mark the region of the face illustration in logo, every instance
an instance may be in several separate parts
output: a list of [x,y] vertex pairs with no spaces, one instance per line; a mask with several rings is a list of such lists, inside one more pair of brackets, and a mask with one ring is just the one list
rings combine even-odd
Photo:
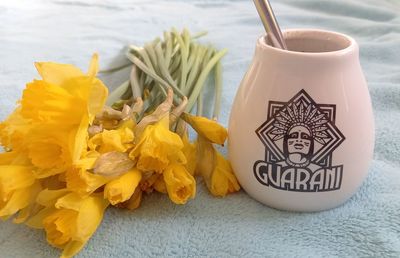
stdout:
[[265,122],[255,132],[265,147],[265,159],[255,161],[253,169],[257,180],[262,184],[280,189],[295,191],[327,191],[339,189],[342,176],[343,165],[332,166],[332,153],[346,138],[335,125],[336,109],[336,105],[328,104],[317,104],[303,89],[287,102],[271,101],[268,104],[268,115]]
[[306,127],[301,125],[297,125],[288,130],[284,137],[283,150],[284,154],[290,162],[297,164],[305,164],[310,162],[313,152],[314,147],[312,134],[310,130]]

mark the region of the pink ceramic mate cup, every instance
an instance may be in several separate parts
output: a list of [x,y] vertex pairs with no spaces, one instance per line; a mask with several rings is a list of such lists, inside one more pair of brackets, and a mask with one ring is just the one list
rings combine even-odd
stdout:
[[367,175],[368,167],[373,155],[374,139],[374,124],[370,97],[367,86],[359,61],[359,52],[357,43],[351,37],[335,32],[311,29],[285,30],[283,34],[289,51],[272,47],[265,42],[265,36],[257,41],[254,58],[239,88],[232,107],[229,125],[229,157],[234,171],[243,189],[252,197],[269,206],[280,209],[298,211],[318,211],[333,208],[348,200],[358,189]]

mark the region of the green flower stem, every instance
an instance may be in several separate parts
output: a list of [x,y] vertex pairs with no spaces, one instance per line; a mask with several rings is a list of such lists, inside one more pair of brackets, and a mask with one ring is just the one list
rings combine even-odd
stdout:
[[[138,47],[131,45],[130,48],[132,50],[140,56],[138,57],[141,57],[146,65],[152,70],[155,71],[155,70],[149,56],[148,55],[145,49],[141,47]],[[145,83],[147,84],[151,82],[147,76],[147,80],[143,83]]]
[[185,44],[187,48],[190,43],[191,39],[190,33],[187,28],[184,28],[182,33],[182,37],[185,43]]
[[214,73],[215,73],[214,79],[215,81],[215,100],[213,113],[212,118],[216,120],[218,120],[219,115],[220,111],[222,91],[222,66],[221,62],[218,62],[215,67]]
[[[127,100],[131,99],[132,95],[132,91],[131,87],[128,87],[125,93],[121,96],[121,100]],[[129,84],[130,86],[130,81]]]
[[99,73],[107,74],[109,73],[113,73],[119,71],[132,65],[132,63],[128,63],[126,64],[112,68],[104,70],[100,70]]
[[203,110],[203,97],[202,90],[203,92],[202,88],[197,99],[197,105],[196,112],[197,116],[202,116]]
[[133,65],[130,76],[130,85],[132,90],[132,94],[133,100],[142,96],[142,90],[139,81],[138,74],[138,70],[136,66],[134,65]]
[[202,66],[201,68],[204,69],[212,57],[215,53],[216,52],[214,48],[210,47],[207,48],[207,53],[205,55],[203,59]]
[[181,57],[179,56],[176,57],[175,56],[172,62],[169,67],[170,67],[171,75],[178,74],[179,76],[179,68],[181,64]]
[[201,31],[203,32],[199,32],[197,33],[192,36],[192,39],[197,39],[202,37],[208,34],[208,32],[206,31]]
[[168,65],[167,65],[162,52],[161,45],[157,45],[155,51],[159,66],[159,67],[161,74],[173,88],[177,88],[177,86],[175,82],[171,76],[168,70]]
[[201,46],[193,44],[191,44],[190,47],[190,54],[188,60],[187,66],[189,71],[189,73],[191,69],[194,64],[195,61],[198,55],[199,51],[199,50],[201,47]]
[[145,65],[140,59],[130,53],[127,53],[127,58],[133,63],[150,77],[154,80],[160,84],[156,84],[161,86],[160,90],[161,89],[165,94],[166,97],[166,92],[165,90],[170,86],[150,68]]
[[197,79],[199,75],[201,70],[200,68],[202,60],[201,60],[206,50],[204,47],[198,47],[200,48],[195,58],[195,61],[193,66],[191,70],[187,81],[187,85],[184,92],[187,96],[190,95],[196,80]]
[[146,52],[150,58],[153,68],[153,69],[156,74],[160,74],[158,63],[158,61],[154,50],[154,46],[156,45],[146,44],[144,48]]
[[107,105],[110,106],[114,103],[120,100],[123,95],[125,94],[129,87],[129,80],[127,80],[110,93],[106,102]]
[[169,32],[164,32],[164,37],[166,42],[165,45],[165,61],[167,65],[168,69],[171,62],[172,55],[173,41]]
[[137,53],[137,54],[150,69],[155,70],[155,69],[149,55],[148,54],[145,48],[141,47],[136,47],[134,48],[130,48],[135,52],[133,53]]
[[[166,96],[166,90],[170,87],[172,87],[175,93],[181,98],[184,96],[182,92],[177,88],[172,85],[168,85],[164,80],[151,70],[141,61],[135,56],[129,53],[127,53],[127,58],[136,65],[144,72],[149,76],[153,78],[156,82],[159,82],[155,85],[159,85],[160,90],[163,92],[164,96]],[[174,94],[174,104],[176,105],[180,103],[180,101],[178,97]]]
[[188,49],[187,49],[184,41],[180,34],[174,29],[173,32],[180,46],[181,54],[181,64],[180,69],[181,69],[179,85],[179,89],[183,89],[185,88],[187,72],[187,65],[188,53]]
[[[222,68],[220,60],[225,54],[227,50],[223,50],[218,52],[210,45],[206,46],[193,41],[202,36],[206,35],[206,32],[201,32],[193,35],[185,28],[181,33],[174,29],[163,33],[163,38],[157,38],[141,47],[130,45],[127,57],[133,64],[130,79],[111,93],[108,103],[112,104],[119,100],[132,96],[134,100],[139,96],[143,98],[143,112],[151,112],[158,105],[165,100],[167,89],[172,88],[174,92],[174,105],[178,106],[184,96],[188,96],[188,102],[185,110],[190,112],[197,104],[197,115],[203,115],[205,101],[204,88],[208,85],[214,88],[214,102],[212,114],[214,118],[218,117],[220,111],[221,99],[222,77]],[[118,71],[131,65],[131,64],[107,70],[110,72]],[[210,73],[213,73],[213,80],[210,80]]]
[[193,106],[195,103],[206,79],[208,75],[217,62],[227,53],[226,49],[223,50],[215,54],[208,63],[201,73],[197,81],[189,98],[188,103],[186,110],[190,112],[192,110]]

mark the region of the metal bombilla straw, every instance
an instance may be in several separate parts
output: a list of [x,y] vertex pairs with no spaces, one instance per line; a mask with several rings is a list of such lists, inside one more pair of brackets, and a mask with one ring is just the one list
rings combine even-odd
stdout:
[[278,24],[271,6],[269,2],[269,0],[253,0],[259,15],[261,19],[267,33],[267,35],[271,42],[272,46],[282,49],[287,50],[287,47]]

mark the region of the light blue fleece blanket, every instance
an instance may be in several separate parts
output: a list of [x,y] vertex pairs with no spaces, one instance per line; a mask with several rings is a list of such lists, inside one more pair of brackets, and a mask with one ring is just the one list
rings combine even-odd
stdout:
[[[223,199],[212,198],[203,185],[198,185],[197,198],[184,206],[173,205],[165,196],[154,194],[144,198],[141,208],[134,212],[109,209],[101,226],[85,248],[77,257],[323,257],[400,257],[400,2],[396,0],[337,0],[333,1],[303,0],[271,0],[282,28],[311,27],[338,31],[351,35],[358,41],[361,51],[361,62],[367,78],[372,98],[376,123],[376,147],[368,178],[355,196],[341,207],[320,213],[291,213],[271,209],[253,200],[242,191]],[[230,107],[237,88],[251,60],[256,40],[263,30],[252,2],[248,0],[236,1],[221,0],[117,1],[75,0],[27,1],[1,1],[0,9],[0,118],[4,119],[12,110],[26,82],[37,76],[33,64],[35,60],[73,63],[86,70],[91,53],[99,51],[102,67],[109,65],[125,45],[130,43],[141,44],[152,39],[164,30],[174,26],[178,28],[187,27],[192,31],[209,30],[209,35],[204,41],[211,42],[220,48],[229,47],[229,53],[224,59],[224,82],[222,123],[227,124]],[[8,222],[0,224],[0,258],[19,257],[55,257],[59,254],[58,250],[48,246],[42,232]],[[110,86],[118,84],[118,79],[110,82]]]

